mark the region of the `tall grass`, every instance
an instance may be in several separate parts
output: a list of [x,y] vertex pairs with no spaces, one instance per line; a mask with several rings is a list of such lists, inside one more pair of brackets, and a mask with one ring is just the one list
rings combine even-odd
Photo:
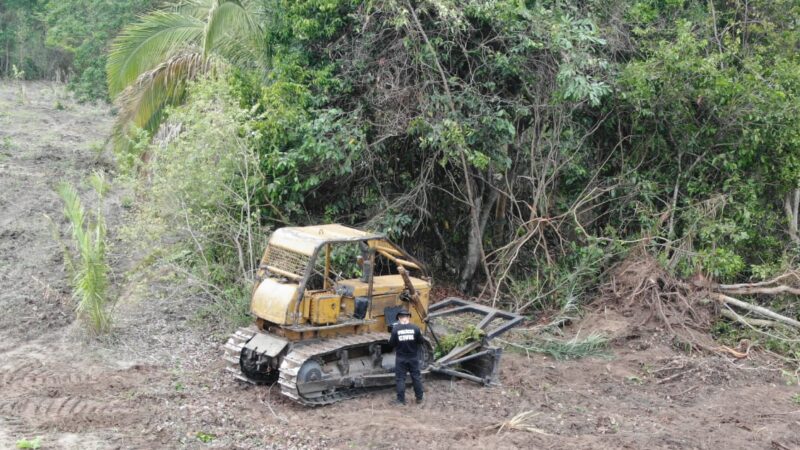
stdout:
[[[104,334],[111,330],[112,320],[107,307],[108,301],[108,276],[109,268],[106,258],[106,225],[101,210],[102,200],[98,202],[97,210],[89,217],[74,186],[64,181],[58,185],[57,191],[64,203],[64,213],[70,224],[76,254],[67,251],[65,255],[67,266],[71,268],[72,276],[73,297],[77,302],[76,310],[79,319],[83,320],[93,334]],[[101,173],[96,172],[90,177],[89,181],[101,200],[108,189],[108,184]]]
[[550,338],[537,338],[524,340],[524,342],[514,342],[498,339],[501,342],[518,351],[540,353],[547,354],[557,360],[568,360],[596,356],[608,356],[608,351],[609,339],[601,334],[593,333],[581,339],[578,335],[569,340],[562,340]]
[[531,343],[531,347],[537,349],[539,352],[547,354],[557,360],[563,360],[576,359],[593,356],[603,356],[607,355],[609,340],[604,336],[594,333],[580,339],[577,335],[572,339],[566,341],[554,339],[542,339],[536,342]]

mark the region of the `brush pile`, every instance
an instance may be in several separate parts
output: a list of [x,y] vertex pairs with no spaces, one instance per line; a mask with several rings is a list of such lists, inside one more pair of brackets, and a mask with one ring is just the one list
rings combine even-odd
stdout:
[[[790,334],[800,330],[800,321],[755,303],[759,297],[781,295],[800,295],[800,272],[790,271],[769,281],[741,284],[717,284],[698,274],[687,282],[669,274],[652,256],[640,251],[623,261],[613,270],[609,281],[601,287],[601,295],[594,305],[605,307],[613,307],[623,315],[632,319],[635,328],[642,330],[654,327],[668,332],[675,346],[688,350],[701,350],[726,353],[738,358],[747,357],[749,346],[736,349],[721,347],[714,343],[709,334],[710,327],[713,321],[720,316],[761,332],[766,329],[787,328]],[[752,295],[758,297],[748,302],[733,296]]]

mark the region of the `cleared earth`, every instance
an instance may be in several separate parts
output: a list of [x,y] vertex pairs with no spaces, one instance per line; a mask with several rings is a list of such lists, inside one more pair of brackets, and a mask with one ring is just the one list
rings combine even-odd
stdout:
[[[745,361],[676,352],[658,330],[638,330],[631,320],[611,310],[596,312],[572,329],[602,331],[615,339],[609,357],[559,362],[543,356],[507,352],[502,363],[502,387],[485,388],[463,381],[433,380],[426,383],[428,402],[422,407],[388,407],[392,393],[385,392],[328,407],[309,409],[292,404],[267,387],[242,387],[224,373],[220,356],[226,330],[197,318],[207,304],[186,294],[178,282],[171,286],[169,273],[149,284],[123,276],[137,261],[120,243],[111,249],[118,295],[115,336],[98,341],[86,337],[70,308],[60,247],[53,237],[53,228],[64,234],[66,228],[54,187],[61,179],[75,183],[90,202],[89,189],[80,182],[93,170],[106,171],[113,180],[113,165],[102,149],[112,121],[107,107],[74,104],[58,85],[25,84],[26,102],[22,103],[18,85],[0,83],[0,359],[0,448],[14,448],[17,440],[41,437],[42,448],[86,449],[143,448],[588,448],[800,448],[800,406],[792,399],[800,390],[775,361],[758,354]],[[125,221],[124,192],[110,194],[104,209],[112,229]],[[532,432],[512,429],[498,432],[495,425],[529,410]]]

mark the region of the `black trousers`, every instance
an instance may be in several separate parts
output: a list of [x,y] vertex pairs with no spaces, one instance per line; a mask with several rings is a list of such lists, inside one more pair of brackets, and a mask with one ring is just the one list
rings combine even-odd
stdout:
[[423,397],[423,388],[420,371],[420,363],[418,358],[405,358],[397,357],[395,365],[396,386],[397,398],[400,402],[405,402],[405,388],[406,374],[410,373],[413,384],[414,392],[417,400],[421,400]]

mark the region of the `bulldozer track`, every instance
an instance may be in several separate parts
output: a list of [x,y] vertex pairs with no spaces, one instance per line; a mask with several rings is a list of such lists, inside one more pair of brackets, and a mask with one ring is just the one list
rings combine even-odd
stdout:
[[60,372],[47,367],[38,360],[29,360],[17,365],[0,369],[0,387],[8,386],[37,388],[41,387],[71,385],[96,382],[102,378],[109,378],[98,375],[70,372]]
[[[345,389],[340,389],[330,393],[321,393],[316,397],[308,398],[301,395],[297,390],[297,376],[302,365],[308,360],[346,348],[350,348],[388,340],[388,333],[369,333],[371,334],[356,335],[316,342],[302,343],[294,345],[289,353],[283,358],[280,368],[280,376],[278,381],[283,395],[296,402],[309,406],[321,406],[357,397],[376,390],[385,389],[385,387],[372,387],[368,388],[356,387]],[[230,336],[223,348],[224,352],[223,357],[226,363],[225,371],[231,374],[236,380],[252,385],[262,384],[257,381],[250,379],[242,373],[239,363],[239,359],[242,348],[258,331],[254,326],[240,328]]]
[[0,430],[4,430],[10,434],[23,436],[28,435],[34,435],[36,431],[35,427],[30,426],[28,422],[18,417],[9,415],[0,416]]
[[32,372],[41,370],[43,364],[37,360],[28,360],[16,365],[0,369],[0,386],[11,385],[23,380]]
[[116,415],[124,413],[128,410],[121,402],[102,402],[75,396],[68,396],[52,398],[30,398],[26,397],[0,402],[0,415],[11,415],[23,418],[33,418],[44,417],[51,418],[81,415]]
[[255,385],[259,383],[249,378],[242,373],[239,362],[240,358],[240,354],[244,346],[259,330],[254,326],[240,328],[230,336],[227,342],[223,346],[223,359],[226,364],[225,371],[231,374],[237,380],[249,384]]
[[344,349],[387,341],[389,337],[389,333],[370,333],[330,339],[324,341],[296,344],[283,359],[280,368],[280,376],[278,381],[283,395],[299,403],[309,406],[321,406],[361,396],[373,391],[387,389],[387,387],[352,387],[344,389],[338,389],[332,392],[319,392],[313,397],[308,397],[300,394],[297,388],[297,377],[303,364],[308,361]]

